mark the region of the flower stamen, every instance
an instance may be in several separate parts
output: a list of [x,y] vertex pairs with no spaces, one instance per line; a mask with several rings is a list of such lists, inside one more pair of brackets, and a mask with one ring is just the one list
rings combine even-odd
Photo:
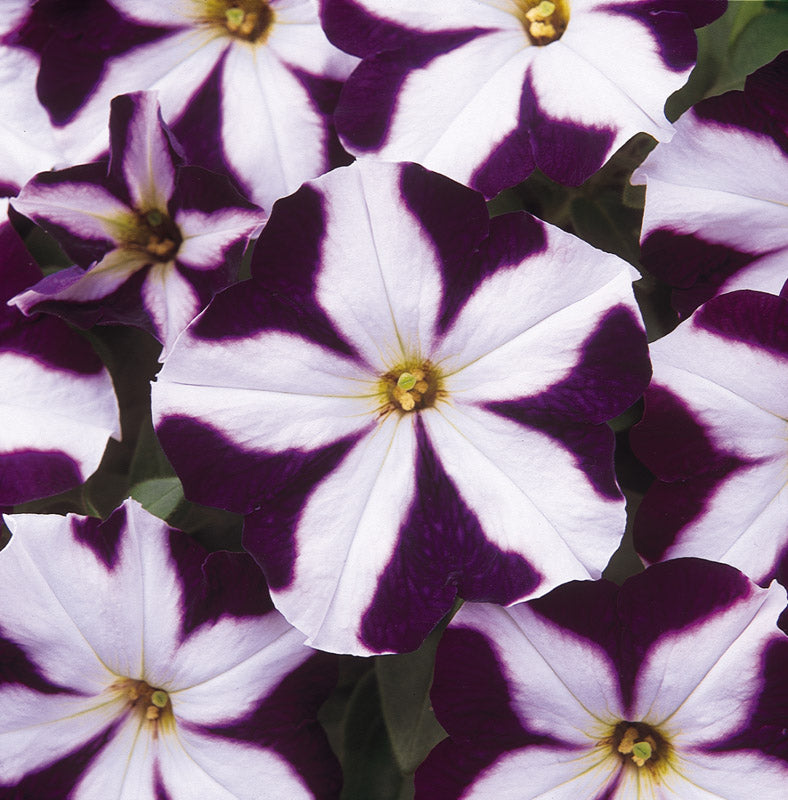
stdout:
[[380,392],[384,399],[383,412],[387,413],[394,410],[402,412],[408,412],[433,406],[438,398],[443,395],[441,378],[438,372],[429,361],[415,364],[411,363],[396,367],[381,377],[380,384]]
[[514,0],[516,8],[514,13],[518,17],[532,44],[539,46],[543,46],[560,38],[566,29],[569,18],[569,0]]
[[251,43],[261,43],[265,41],[274,22],[275,13],[266,0],[204,0],[205,9],[202,15],[206,23],[223,29],[225,33]]

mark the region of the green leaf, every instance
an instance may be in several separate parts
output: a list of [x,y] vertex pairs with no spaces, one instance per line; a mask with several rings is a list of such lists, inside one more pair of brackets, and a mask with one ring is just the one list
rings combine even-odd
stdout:
[[163,520],[167,520],[185,500],[181,483],[177,477],[168,477],[145,480],[132,487],[131,496],[139,502],[148,511]]
[[736,40],[730,52],[730,58],[715,88],[715,93],[743,87],[745,77],[773,60],[777,55],[788,48],[788,5],[781,11],[776,10],[767,12],[750,20]]
[[344,725],[343,758],[344,785],[340,800],[398,800],[407,798],[408,794],[403,794],[403,778],[397,766],[381,713],[379,692],[375,672],[370,670],[359,681],[350,699]]
[[450,618],[450,613],[428,637],[419,649],[409,654],[380,656],[376,658],[376,669],[383,713],[395,758],[401,771],[407,775],[413,774],[435,745],[447,736],[435,717],[430,703],[429,692],[432,683],[435,654],[439,640]]

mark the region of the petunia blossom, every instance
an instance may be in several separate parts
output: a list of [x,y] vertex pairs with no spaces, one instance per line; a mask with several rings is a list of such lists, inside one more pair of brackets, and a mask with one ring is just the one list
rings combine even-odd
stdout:
[[598,577],[624,532],[624,505],[612,471],[613,436],[606,422],[638,398],[650,375],[642,323],[632,293],[629,265],[523,213],[490,219],[481,195],[419,166],[363,162],[333,171],[278,202],[253,254],[253,281],[222,292],[180,339],[153,386],[153,411],[160,439],[190,498],[247,514],[244,544],[264,568],[277,607],[321,649],[361,653],[414,649],[452,604],[456,595],[508,603],[543,592],[572,577]]
[[341,84],[358,60],[330,45],[319,24],[317,0],[87,0],[75,5],[41,2],[30,30],[55,29],[42,48],[37,90],[55,125],[58,141],[77,162],[94,159],[106,150],[105,130],[108,104],[114,95],[153,88],[159,92],[164,117],[184,146],[190,162],[221,172],[228,172],[248,196],[268,210],[277,198],[293,192],[302,182],[350,159],[337,140],[331,117]]
[[694,559],[682,559],[651,567],[619,587],[607,581],[568,583],[542,598],[507,609],[468,603],[459,610],[439,645],[431,697],[436,715],[450,736],[434,749],[416,775],[416,800],[752,800],[782,800],[788,780],[787,701],[784,682],[788,666],[788,639],[775,623],[786,602],[785,589],[777,584],[762,590],[730,566]]
[[727,3],[716,0],[426,0],[322,0],[322,17],[327,36],[337,45],[363,59],[343,87],[335,117],[342,143],[356,156],[370,153],[388,160],[416,161],[491,196],[525,178],[537,167],[556,181],[578,185],[599,169],[616,149],[641,130],[661,140],[669,139],[673,130],[662,109],[668,96],[684,84],[697,56],[694,28],[709,23],[723,12]]
[[41,278],[41,271],[33,262],[12,225],[6,220],[0,227],[0,423],[0,505],[12,505],[59,493],[83,483],[98,467],[109,438],[120,439],[119,413],[111,378],[90,344],[60,320],[42,315],[28,320],[15,308],[6,305],[7,300]]
[[0,555],[0,655],[4,664],[0,684],[0,795],[41,800],[182,800],[337,799],[339,792],[339,769],[315,715],[337,678],[332,658],[303,646],[303,638],[272,608],[257,567],[245,553],[207,553],[186,535],[173,530],[129,500],[105,521],[77,516],[23,515],[5,517],[13,536]]
[[788,279],[788,103],[785,96],[788,83],[788,51],[747,78],[744,91],[734,91],[702,101],[676,121],[676,136],[668,143],[660,143],[633,176],[633,182],[647,184],[642,235],[642,262],[647,269],[673,287],[673,304],[682,316],[687,316],[704,301],[719,293],[749,288],[778,294]]
[[646,494],[635,519],[635,545],[649,562],[682,556],[697,556],[733,564],[759,583],[771,580],[778,572],[780,560],[788,555],[788,392],[788,299],[761,292],[745,290],[720,295],[707,302],[670,334],[651,345],[655,377],[646,394],[644,419],[631,432],[632,449],[658,478]]
[[110,160],[42,174],[30,181],[13,201],[14,208],[32,219],[56,238],[78,265],[51,275],[12,301],[25,313],[49,311],[85,327],[97,323],[126,323],[150,330],[164,345],[164,352],[217,291],[235,280],[243,251],[265,218],[262,211],[242,198],[223,177],[197,167],[183,166],[169,133],[161,120],[155,92],[120,96],[112,101]]

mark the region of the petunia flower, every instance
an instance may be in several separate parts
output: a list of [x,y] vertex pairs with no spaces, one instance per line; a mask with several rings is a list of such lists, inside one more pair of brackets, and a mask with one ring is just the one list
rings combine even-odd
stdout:
[[416,161],[491,196],[525,179],[536,167],[558,182],[578,185],[600,168],[610,155],[637,132],[644,131],[661,140],[669,139],[673,130],[662,110],[667,97],[684,84],[697,56],[694,28],[709,23],[723,12],[727,3],[708,0],[422,0],[322,0],[322,19],[329,40],[363,59],[344,85],[335,117],[342,143],[356,156],[370,153],[388,160]]
[[642,237],[642,260],[645,268],[673,287],[673,305],[683,317],[716,294],[741,289],[755,289],[778,294],[788,279],[788,115],[784,94],[788,81],[788,51],[747,78],[744,91],[734,91],[702,101],[678,120],[675,137],[668,143],[660,143],[633,176],[633,182],[647,184]]
[[338,798],[338,767],[314,714],[332,688],[337,672],[330,658],[303,646],[303,637],[273,610],[256,566],[246,554],[206,553],[186,535],[171,529],[130,500],[105,521],[75,516],[25,515],[5,517],[14,535],[0,555],[0,653],[3,665],[0,682],[0,795],[41,800],[193,800],[200,797],[215,800],[297,800]]
[[761,584],[776,576],[780,560],[788,555],[788,392],[788,298],[746,290],[721,295],[707,302],[677,329],[651,346],[655,377],[645,396],[645,417],[631,432],[632,449],[657,477],[639,508],[635,524],[635,541],[638,552],[650,562],[681,556],[697,556],[733,564]]
[[624,506],[612,472],[612,433],[605,423],[637,398],[650,375],[642,324],[632,296],[630,268],[625,263],[523,213],[490,219],[481,195],[416,165],[394,165],[369,161],[333,171],[278,202],[253,254],[253,282],[228,289],[185,332],[153,385],[153,408],[159,436],[190,497],[247,514],[244,544],[264,568],[277,608],[320,649],[361,653],[414,649],[459,595],[510,604],[574,577],[598,577],[619,542],[624,526]]
[[183,166],[161,118],[155,93],[139,93],[116,98],[111,104],[111,160],[40,174],[27,184],[12,205],[55,237],[79,266],[54,273],[12,301],[26,314],[41,310],[58,314],[83,327],[98,323],[126,323],[147,329],[163,343],[165,353],[180,333],[217,291],[235,279],[244,249],[265,218],[261,210],[244,200],[230,185],[226,178],[197,167]]
[[92,160],[106,150],[105,130],[109,100],[122,93],[151,89],[159,91],[164,118],[184,146],[189,162],[232,175],[248,196],[268,210],[277,198],[293,192],[302,183],[349,159],[336,138],[331,117],[341,84],[358,60],[330,45],[319,24],[317,0],[86,0],[77,7],[41,2],[34,29],[54,27],[55,33],[41,50],[41,69],[37,83],[38,93],[56,125],[59,143],[78,161]]
[[27,319],[15,308],[6,305],[6,300],[41,278],[41,272],[31,259],[18,235],[6,220],[0,227],[0,384],[3,388],[0,397],[0,505],[12,505],[59,493],[83,483],[98,468],[109,437],[120,439],[119,411],[111,379],[106,369],[89,344],[60,320],[43,316]]
[[787,705],[784,680],[788,665],[788,640],[775,624],[787,597],[778,583],[761,590],[730,566],[693,559],[683,559],[651,567],[618,587],[607,581],[570,583],[537,600],[507,609],[468,603],[459,610],[439,645],[431,697],[436,715],[450,736],[435,748],[416,774],[417,800],[752,800],[782,800],[788,780]]

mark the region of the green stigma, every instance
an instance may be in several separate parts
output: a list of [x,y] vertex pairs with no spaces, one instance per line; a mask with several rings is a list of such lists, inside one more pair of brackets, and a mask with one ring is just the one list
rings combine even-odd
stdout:
[[161,225],[164,220],[164,218],[161,212],[156,209],[149,211],[145,214],[145,218],[148,224],[154,227]]
[[397,381],[397,386],[404,391],[408,391],[414,388],[417,382],[417,378],[412,374],[408,372],[403,372],[399,377]]
[[237,29],[244,23],[245,13],[242,8],[233,7],[226,9],[225,13],[227,21],[232,30]]
[[159,709],[163,709],[167,705],[168,701],[168,695],[166,691],[161,690],[157,690],[152,693],[151,698],[151,703]]
[[635,743],[632,747],[632,755],[637,758],[646,761],[652,756],[652,749],[649,743],[645,741],[641,741]]
[[555,10],[555,4],[549,0],[542,0],[537,7],[537,10],[543,18],[549,17]]

